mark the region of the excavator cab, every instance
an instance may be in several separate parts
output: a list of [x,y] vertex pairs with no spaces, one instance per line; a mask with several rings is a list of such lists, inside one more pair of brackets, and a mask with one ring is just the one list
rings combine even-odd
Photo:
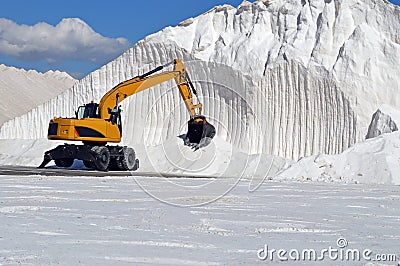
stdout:
[[86,104],[83,106],[79,106],[78,109],[75,114],[76,114],[76,119],[91,118],[97,118],[98,116],[97,112],[98,106],[98,104],[93,102]]

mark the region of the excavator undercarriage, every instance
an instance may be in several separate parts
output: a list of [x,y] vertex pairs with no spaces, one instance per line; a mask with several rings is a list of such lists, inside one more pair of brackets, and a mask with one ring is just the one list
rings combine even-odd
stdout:
[[94,146],[85,144],[83,145],[63,144],[65,145],[60,145],[53,149],[45,152],[44,159],[39,168],[43,168],[52,160],[54,160],[56,165],[60,167],[68,167],[72,166],[74,159],[81,160],[86,167],[96,169],[102,171],[108,170],[125,171],[133,171],[139,169],[139,161],[136,157],[134,150],[132,148],[125,146],[112,146],[108,145]]

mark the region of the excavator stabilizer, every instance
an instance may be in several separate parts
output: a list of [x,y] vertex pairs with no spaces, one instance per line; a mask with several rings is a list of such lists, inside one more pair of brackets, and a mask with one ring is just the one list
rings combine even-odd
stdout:
[[212,124],[208,123],[205,117],[203,116],[197,116],[193,118],[191,118],[188,122],[188,131],[186,135],[185,144],[192,147],[196,150],[202,147],[204,147],[208,145],[214,137],[216,132],[215,128]]

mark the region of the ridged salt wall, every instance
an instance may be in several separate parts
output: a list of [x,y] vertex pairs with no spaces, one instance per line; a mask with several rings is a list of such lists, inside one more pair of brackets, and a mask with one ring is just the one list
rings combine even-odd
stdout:
[[[235,146],[249,153],[269,153],[289,158],[294,158],[317,153],[337,153],[348,147],[357,140],[356,119],[349,102],[333,80],[325,76],[316,76],[296,62],[286,63],[267,71],[264,77],[256,80],[229,67],[195,60],[182,50],[155,44],[150,45],[138,45],[116,60],[96,71],[77,83],[72,89],[26,114],[7,123],[0,129],[0,138],[45,138],[49,119],[56,115],[73,116],[77,107],[92,100],[98,101],[105,92],[120,82],[149,70],[174,58],[181,58],[185,63],[199,92],[200,98],[204,105],[204,113],[217,129],[217,133]],[[123,135],[124,143],[132,145],[143,143],[148,146],[159,144],[186,131],[186,122],[189,117],[174,83],[170,81],[131,97],[123,103],[123,116],[124,126]],[[140,70],[137,66],[137,62],[142,62]],[[157,59],[153,61],[148,58]]]

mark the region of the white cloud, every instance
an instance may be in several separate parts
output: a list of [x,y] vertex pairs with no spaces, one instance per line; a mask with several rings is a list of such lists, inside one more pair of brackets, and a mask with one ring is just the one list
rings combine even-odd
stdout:
[[130,42],[124,38],[116,38],[116,39],[105,37],[94,31],[92,28],[79,18],[65,18],[60,23],[55,26],[42,22],[36,24],[32,26],[26,25],[19,25],[13,21],[4,18],[0,18],[0,53],[6,55],[25,61],[38,61],[45,60],[49,63],[54,63],[67,60],[73,60],[97,63],[101,64],[116,57],[130,47]]

